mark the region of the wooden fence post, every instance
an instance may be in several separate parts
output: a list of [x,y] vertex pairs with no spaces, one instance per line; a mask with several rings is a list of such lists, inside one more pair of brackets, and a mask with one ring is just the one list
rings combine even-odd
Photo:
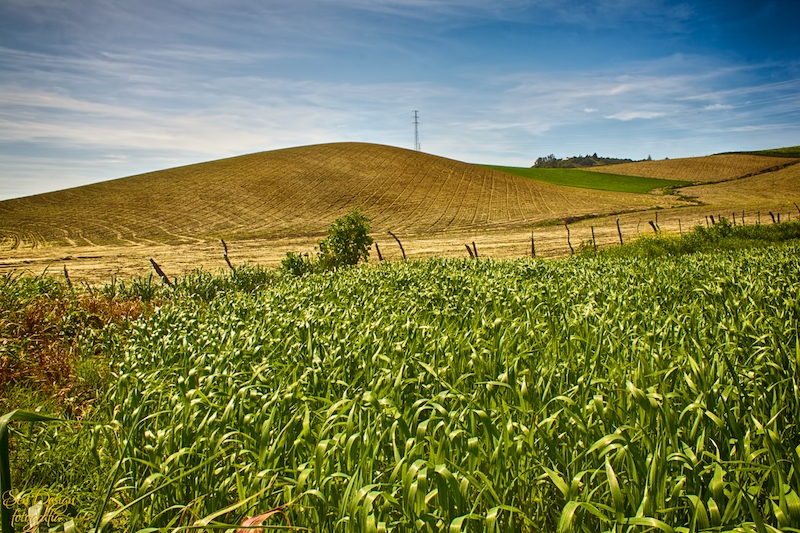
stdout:
[[623,237],[620,226],[619,219],[616,219],[616,224],[618,232],[619,237],[620,245],[623,245],[624,244],[623,239]]
[[536,258],[536,251],[535,247],[534,234],[532,230],[531,235],[531,250],[532,258]]
[[375,242],[375,247],[379,260],[379,262],[383,262],[383,258],[381,253],[377,242]]
[[235,269],[231,263],[229,259],[227,246],[224,240],[225,239],[220,239],[223,247],[224,253],[224,259],[227,264],[231,270],[235,272]]
[[396,240],[401,250],[402,254],[404,260],[406,260],[406,255],[404,249],[400,240],[397,236],[390,231],[388,233]]
[[597,252],[597,246],[595,236],[594,226],[591,226],[592,239],[594,251]]
[[153,267],[156,272],[161,278],[164,283],[169,286],[172,286],[172,283],[167,276],[160,267],[154,260],[153,258],[150,258],[150,261]]
[[570,231],[568,226],[565,222],[565,227],[567,231],[567,239],[568,243],[571,253],[571,255],[574,255],[574,249],[571,243],[570,235]]
[[[66,265],[63,266],[63,271],[66,282],[69,289],[72,290],[73,286],[70,278],[68,273]],[[3,503],[1,502],[0,502],[1,505]]]
[[465,246],[471,259],[474,259],[474,255],[472,250],[469,245],[470,244],[465,244]]

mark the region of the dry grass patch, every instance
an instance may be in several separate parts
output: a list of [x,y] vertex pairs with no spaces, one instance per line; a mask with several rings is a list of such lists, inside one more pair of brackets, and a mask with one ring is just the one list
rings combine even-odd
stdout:
[[95,400],[96,390],[107,379],[108,369],[107,354],[82,351],[81,342],[103,334],[103,330],[128,322],[140,316],[145,310],[145,304],[138,299],[124,299],[103,296],[93,292],[73,291],[64,283],[45,277],[30,278],[7,274],[0,278],[0,369],[0,406],[6,406],[7,395],[17,387],[44,392],[46,396],[55,399],[66,414],[78,416]]

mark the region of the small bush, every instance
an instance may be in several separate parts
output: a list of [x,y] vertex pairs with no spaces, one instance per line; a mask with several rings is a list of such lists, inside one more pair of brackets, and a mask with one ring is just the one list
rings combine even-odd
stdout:
[[369,236],[370,226],[370,219],[356,210],[336,220],[328,229],[328,236],[318,244],[319,251],[318,256],[315,260],[296,252],[288,252],[281,264],[281,270],[295,276],[301,276],[308,273],[327,271],[342,267],[355,265],[362,261],[368,260],[373,239]]
[[321,269],[328,270],[343,266],[355,265],[359,262],[368,260],[373,239],[368,235],[370,228],[370,219],[358,211],[354,211],[349,214],[336,220],[328,230],[328,237],[319,243],[319,261]]

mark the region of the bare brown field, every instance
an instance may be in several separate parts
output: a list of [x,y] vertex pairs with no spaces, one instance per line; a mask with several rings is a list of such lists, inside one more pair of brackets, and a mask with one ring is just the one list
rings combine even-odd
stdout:
[[[625,243],[653,232],[649,222],[657,223],[661,231],[674,234],[690,231],[695,225],[704,225],[709,215],[731,219],[733,210],[727,205],[705,206],[643,211],[579,221],[569,225],[569,235],[564,225],[523,228],[505,228],[489,230],[457,231],[425,235],[400,235],[408,260],[436,257],[463,258],[469,257],[464,245],[474,243],[481,258],[505,259],[531,256],[531,234],[533,232],[537,257],[544,258],[568,257],[571,253],[570,244],[577,253],[581,246],[591,246],[594,228],[594,240],[598,247],[616,246],[620,242],[615,220],[619,221]],[[108,282],[113,278],[124,279],[151,274],[158,280],[148,260],[153,257],[170,277],[184,274],[198,268],[209,270],[227,269],[219,240],[170,245],[132,246],[61,247],[29,248],[3,252],[0,258],[0,272],[16,271],[36,275],[44,273],[61,276],[65,266],[72,281],[99,284]],[[288,251],[313,253],[317,239],[308,237],[274,239],[248,239],[228,242],[230,259],[235,266],[252,262],[267,267],[277,267]],[[737,207],[735,214],[739,224],[743,217],[747,223],[772,223],[768,211],[781,214],[781,220],[798,219],[798,212],[784,201],[782,209],[771,207],[762,209]],[[403,256],[393,238],[385,233],[372,233],[386,261],[401,261]],[[373,247],[369,262],[377,265],[378,259]]]
[[[537,257],[559,257],[592,243],[592,227],[597,246],[618,245],[617,218],[625,241],[653,233],[650,220],[666,232],[688,231],[711,215],[770,223],[769,210],[796,219],[795,203],[800,204],[800,164],[731,181],[682,188],[679,196],[618,193],[555,186],[417,152],[370,144],[344,143],[275,151],[189,166],[0,203],[0,271],[61,274],[66,266],[72,280],[100,283],[151,273],[149,258],[155,258],[171,277],[199,268],[225,268],[219,237],[227,240],[233,264],[256,263],[270,267],[277,266],[288,251],[310,252],[334,218],[358,207],[373,219],[373,235],[386,261],[402,260],[399,248],[386,231],[393,231],[401,238],[409,259],[468,256],[464,244],[475,242],[480,257],[502,258],[531,256],[531,231],[535,238]],[[700,181],[714,172],[716,177],[739,177],[793,160],[769,157],[724,156],[648,162],[649,176]],[[693,169],[712,169],[701,175],[675,174],[677,168],[685,173]],[[634,163],[609,167],[615,172]],[[562,221],[581,219],[569,224],[569,235]],[[378,262],[373,248],[371,262]]]
[[739,154],[721,154],[711,156],[662,160],[656,161],[644,161],[586,168],[582,169],[587,171],[625,175],[700,182],[716,182],[736,179],[784,166],[800,161],[799,159]]
[[794,209],[794,202],[800,202],[800,165],[794,165],[777,171],[757,175],[738,180],[711,184],[692,186],[681,189],[680,193],[685,196],[694,198],[708,205],[725,205],[739,209]]
[[0,202],[0,235],[7,248],[65,245],[79,246],[189,243],[223,239],[304,237],[322,234],[334,219],[358,207],[372,219],[374,230],[401,233],[433,233],[474,228],[513,227],[558,218],[583,217],[676,204],[674,197],[576,190],[525,179],[481,167],[408,150],[371,144],[343,143],[278,150],[161,171],[36,196]]
[[[207,270],[227,269],[221,244],[218,240],[178,244],[165,244],[146,246],[90,246],[77,248],[53,247],[5,251],[0,259],[0,271],[14,271],[37,275],[44,273],[61,276],[65,267],[72,281],[103,284],[114,278],[121,279],[151,275],[158,280],[148,260],[153,257],[168,276],[182,275],[200,267]],[[570,255],[569,243],[577,251],[581,245],[587,246],[592,237],[591,226],[595,225],[595,236],[598,246],[611,246],[619,243],[614,217],[593,221],[582,221],[570,225],[570,242],[564,224],[530,228],[506,228],[485,230],[459,231],[425,235],[400,235],[407,258],[412,260],[436,257],[463,258],[469,257],[464,245],[474,243],[480,258],[498,259],[531,256],[531,233],[534,233],[536,256],[542,258],[564,257]],[[288,251],[313,253],[316,239],[315,238],[251,239],[227,242],[230,260],[236,266],[246,263],[253,263],[268,267],[277,267]],[[652,218],[654,211],[640,212],[638,220],[631,215],[624,216],[620,221],[626,240],[649,229],[646,220]],[[395,240],[386,233],[372,233],[385,261],[402,261],[402,254]],[[375,265],[379,262],[373,246],[369,262]]]

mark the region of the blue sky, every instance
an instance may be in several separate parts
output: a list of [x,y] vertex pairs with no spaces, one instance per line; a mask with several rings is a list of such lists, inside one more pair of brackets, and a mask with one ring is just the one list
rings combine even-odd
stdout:
[[594,152],[606,156],[656,159],[800,145],[800,3],[794,0],[740,2],[643,0],[282,0],[0,0],[0,199],[23,196],[185,164],[272,149],[336,141],[363,141],[413,148],[413,110],[419,110],[421,147],[426,152],[471,162],[526,166],[550,152],[560,157]]

